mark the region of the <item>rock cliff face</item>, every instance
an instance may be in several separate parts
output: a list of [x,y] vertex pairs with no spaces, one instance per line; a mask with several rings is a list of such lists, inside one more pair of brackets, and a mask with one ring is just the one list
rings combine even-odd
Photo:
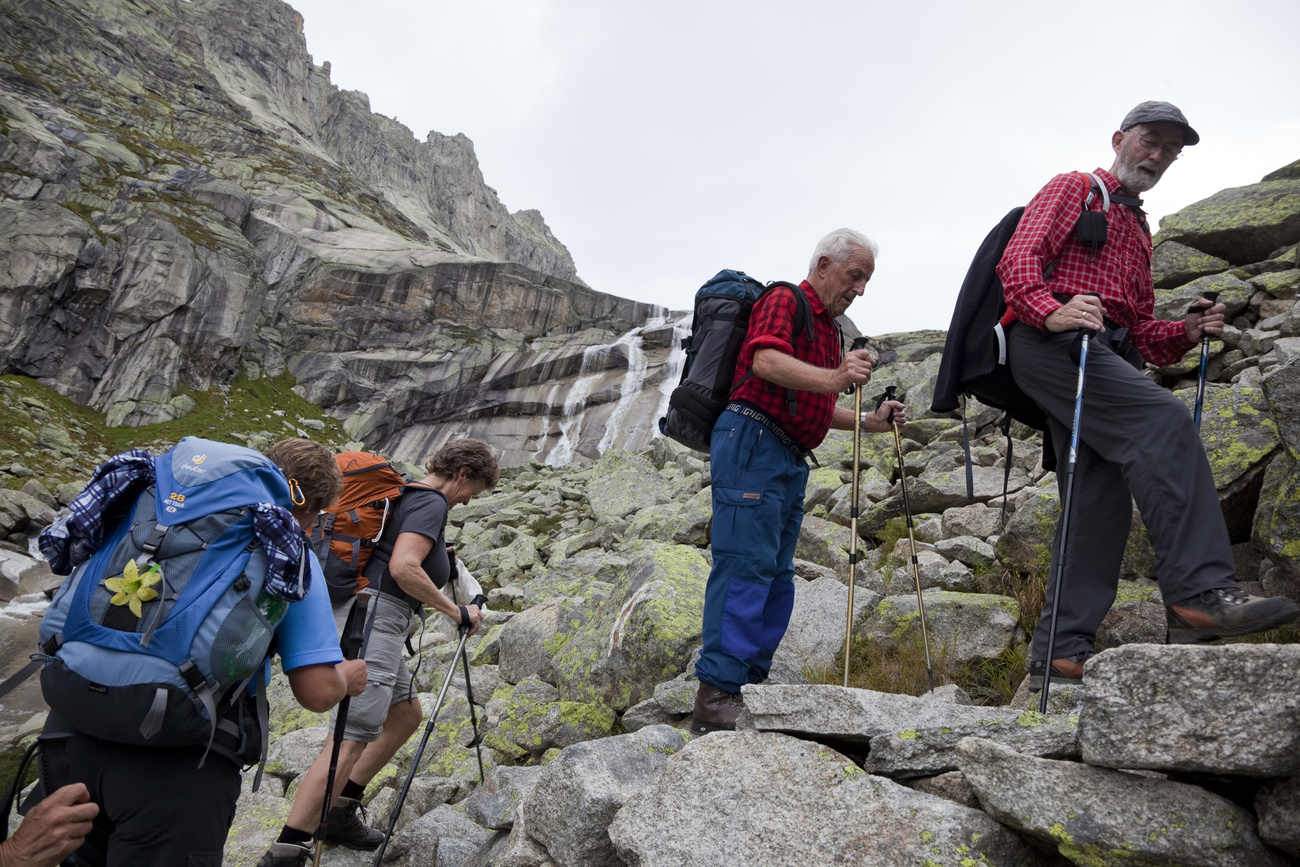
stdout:
[[[193,405],[191,394],[291,369],[307,394],[373,447],[421,450],[458,432],[497,433],[489,419],[532,408],[533,422],[505,424],[507,461],[546,455],[569,436],[561,427],[565,398],[546,403],[548,393],[564,394],[580,374],[604,374],[590,397],[615,415],[628,363],[644,363],[652,381],[668,359],[668,340],[641,340],[654,357],[633,349],[639,328],[664,311],[590,290],[578,279],[573,261],[536,210],[510,214],[484,182],[468,138],[431,133],[423,144],[396,121],[371,113],[366,95],[338,90],[307,52],[300,15],[279,0],[144,0],[122,4],[89,0],[3,0],[0,4],[0,372],[26,374],[107,415],[108,424],[133,426],[183,417]],[[643,424],[657,410],[657,392],[634,415]],[[620,340],[622,352],[583,351]]]

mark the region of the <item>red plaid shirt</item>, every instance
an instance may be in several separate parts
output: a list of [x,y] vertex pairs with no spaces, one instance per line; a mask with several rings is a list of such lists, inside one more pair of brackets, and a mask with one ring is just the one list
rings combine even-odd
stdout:
[[732,399],[748,401],[767,415],[805,449],[812,450],[822,442],[829,430],[838,394],[796,391],[796,414],[792,417],[788,412],[785,387],[777,386],[754,375],[737,388],[738,384],[752,368],[756,350],[771,348],[818,367],[834,369],[841,363],[841,348],[839,332],[831,315],[807,281],[799,285],[807,296],[811,309],[814,338],[809,344],[805,332],[793,335],[796,300],[791,290],[780,287],[767,292],[754,306],[733,379]]
[[[1160,365],[1175,363],[1192,347],[1181,320],[1170,321],[1153,319],[1154,291],[1151,273],[1151,243],[1136,212],[1113,202],[1107,216],[1107,242],[1095,256],[1075,236],[1074,229],[1091,182],[1086,173],[1059,174],[1031,199],[996,271],[1003,282],[1008,311],[1004,324],[1017,319],[1041,329],[1046,316],[1063,305],[1052,294],[1098,293],[1108,318],[1129,330],[1133,343],[1145,360]],[[1122,192],[1119,181],[1100,167],[1094,171],[1110,193]],[[1089,207],[1093,211],[1102,211],[1103,197],[1097,194]],[[1048,280],[1043,279],[1043,270],[1055,260],[1055,267]]]

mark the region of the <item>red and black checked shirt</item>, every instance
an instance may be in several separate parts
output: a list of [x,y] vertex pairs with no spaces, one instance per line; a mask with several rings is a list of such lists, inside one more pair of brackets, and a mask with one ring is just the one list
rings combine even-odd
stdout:
[[809,345],[805,332],[793,335],[796,300],[791,290],[780,287],[767,292],[755,305],[752,311],[746,338],[741,350],[732,384],[732,399],[748,401],[767,415],[805,449],[812,450],[822,442],[830,428],[837,394],[796,391],[796,415],[792,418],[788,411],[785,388],[752,376],[737,388],[738,384],[752,368],[756,350],[771,348],[818,367],[834,369],[841,363],[840,337],[832,317],[808,282],[804,281],[799,285],[808,297],[813,321],[814,341]]
[[[1154,290],[1151,273],[1151,242],[1132,209],[1113,203],[1107,215],[1107,242],[1095,255],[1075,238],[1075,226],[1091,182],[1086,174],[1077,172],[1058,175],[1030,200],[996,270],[1003,284],[1008,311],[1004,324],[1017,319],[1041,329],[1045,317],[1062,305],[1052,293],[1070,294],[1098,292],[1108,318],[1129,330],[1133,343],[1145,360],[1160,365],[1175,363],[1191,348],[1183,321],[1156,320],[1153,316]],[[1121,189],[1119,181],[1100,167],[1094,171],[1112,195]],[[1102,211],[1103,197],[1096,195],[1089,210]],[[1055,260],[1054,270],[1045,282],[1044,269]]]

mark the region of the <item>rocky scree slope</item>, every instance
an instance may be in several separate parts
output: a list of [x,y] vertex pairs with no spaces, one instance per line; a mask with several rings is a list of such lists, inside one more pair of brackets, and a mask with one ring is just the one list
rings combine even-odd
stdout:
[[[707,460],[660,438],[640,453],[612,449],[590,466],[512,468],[498,493],[455,510],[451,532],[464,559],[490,589],[490,628],[471,640],[471,685],[478,704],[487,782],[479,785],[465,694],[455,692],[439,721],[394,845],[394,863],[500,865],[789,864],[793,852],[832,864],[1286,864],[1300,857],[1300,718],[1295,711],[1300,658],[1293,642],[1168,648],[1150,552],[1136,515],[1120,595],[1102,630],[1082,688],[1057,689],[1048,716],[1036,714],[1024,686],[1008,703],[978,678],[968,683],[984,707],[951,684],[924,698],[836,686],[847,598],[851,440],[835,433],[819,451],[798,551],[795,612],[768,685],[748,687],[740,731],[691,740],[683,732],[693,700],[692,660],[698,644],[710,518]],[[975,436],[975,503],[966,503],[959,420],[927,413],[941,332],[880,337],[900,354],[870,388],[896,384],[913,412],[903,437],[932,643],[948,673],[1014,667],[1037,616],[1010,588],[1042,583],[1057,502],[1054,475],[1042,471],[1036,436],[1017,428],[1009,456],[992,411],[972,404],[967,417]],[[1159,309],[1170,316],[1209,287],[1225,293],[1233,326],[1215,350],[1203,432],[1236,548],[1240,577],[1252,591],[1300,596],[1295,551],[1297,404],[1300,283],[1294,232],[1262,259],[1220,248],[1217,263],[1196,252],[1199,232],[1225,234],[1213,198],[1170,218],[1179,240],[1158,236]],[[861,535],[870,549],[856,571],[855,630],[881,647],[907,647],[918,627],[904,539],[897,542],[901,489],[891,440],[870,436],[863,447]],[[288,805],[274,796],[247,795],[228,848],[227,863],[251,863]],[[300,714],[282,719],[274,772],[289,792],[323,737]],[[454,648],[450,628],[437,622],[420,644],[420,676],[430,702]],[[1195,352],[1182,363],[1150,372],[1190,402]],[[402,760],[368,792],[372,816],[386,817]],[[1247,187],[1215,198],[1237,198],[1236,220],[1250,221],[1257,191]],[[1000,524],[1001,478],[1011,458],[1008,523]],[[351,863],[352,854],[331,850],[328,863]],[[1300,174],[1300,163],[1277,173],[1284,182]],[[1300,213],[1300,196],[1291,195],[1287,213]],[[1264,637],[1291,642],[1293,631]]]
[[[711,514],[708,460],[661,438],[639,452],[610,448],[595,463],[551,467],[538,460],[506,470],[499,491],[453,511],[448,535],[490,594],[488,628],[470,640],[470,677],[487,780],[480,784],[467,696],[459,674],[434,727],[393,845],[393,863],[406,865],[787,864],[793,851],[834,864],[1286,864],[1300,858],[1299,663],[1294,629],[1263,637],[1272,642],[1166,648],[1162,607],[1143,530],[1135,514],[1120,595],[1102,627],[1082,688],[1055,689],[1049,715],[1040,716],[1024,686],[1009,698],[1037,617],[1058,497],[1032,431],[1016,427],[1009,450],[994,411],[972,404],[966,414],[974,440],[975,503],[967,503],[960,445],[962,421],[925,412],[944,334],[924,332],[876,338],[900,359],[879,372],[869,390],[895,384],[913,412],[902,435],[929,626],[940,680],[957,680],[920,699],[922,680],[883,678],[883,691],[838,687],[847,600],[851,437],[835,432],[818,451],[798,550],[795,610],[768,684],[748,688],[740,731],[692,740],[684,733],[696,686],[692,673],[708,559]],[[1233,325],[1215,348],[1202,431],[1235,545],[1239,577],[1251,591],[1299,596],[1295,468],[1300,438],[1296,236],[1260,260],[1209,258],[1196,247],[1199,231],[1225,233],[1215,200],[1235,197],[1237,220],[1257,219],[1250,188],[1222,193],[1169,219],[1180,240],[1157,236],[1158,308],[1171,316],[1209,287],[1223,292]],[[855,633],[883,652],[915,653],[919,624],[905,538],[900,538],[901,486],[891,437],[867,437],[863,445],[861,541],[866,551],[855,572]],[[271,778],[264,792],[243,794],[225,863],[254,864],[286,815],[294,787],[325,737],[324,718],[296,709],[282,678],[275,678]],[[0,493],[7,549],[15,548],[77,490],[27,478],[23,490]],[[433,618],[412,661],[427,712],[456,647],[450,625]],[[366,792],[372,822],[382,826],[415,754],[415,738]],[[1195,351],[1179,364],[1149,371],[1191,404]],[[39,570],[10,549],[4,566],[28,588],[40,587]],[[39,725],[39,716],[6,726],[3,741],[19,748]],[[324,864],[363,864],[360,854],[334,849]],[[1001,523],[1001,480],[1010,462],[1008,521]],[[16,387],[6,387],[7,407],[34,410]],[[1298,164],[1263,182],[1266,191],[1300,174]],[[1275,222],[1300,210],[1294,195]]]

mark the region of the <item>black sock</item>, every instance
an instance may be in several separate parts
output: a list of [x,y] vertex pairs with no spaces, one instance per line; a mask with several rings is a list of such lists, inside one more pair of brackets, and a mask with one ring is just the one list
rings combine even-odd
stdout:
[[362,799],[365,791],[365,786],[357,783],[349,779],[340,793],[340,797],[347,798],[358,801]]
[[309,842],[313,839],[312,833],[292,828],[288,826],[284,826],[278,838],[277,842],[289,844],[305,844]]

